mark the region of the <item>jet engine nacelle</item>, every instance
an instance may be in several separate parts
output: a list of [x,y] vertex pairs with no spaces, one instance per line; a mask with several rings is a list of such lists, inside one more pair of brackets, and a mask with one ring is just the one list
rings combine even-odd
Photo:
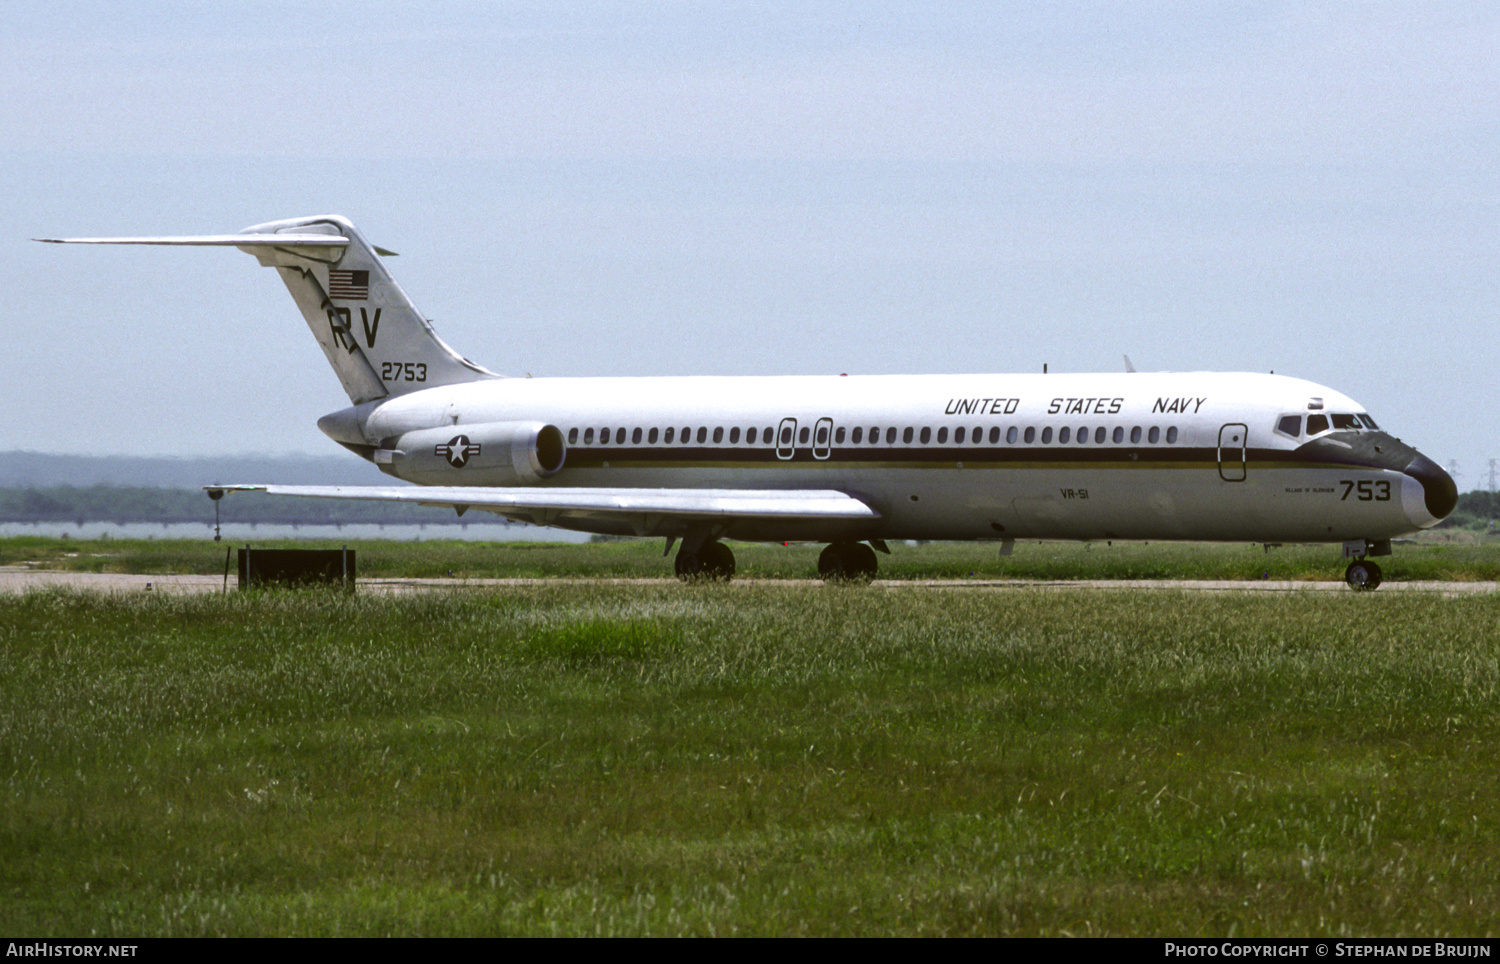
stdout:
[[561,430],[547,423],[517,421],[455,425],[408,432],[385,441],[375,453],[375,461],[384,471],[401,479],[424,485],[475,485],[498,486],[523,485],[545,480],[561,470],[567,453]]

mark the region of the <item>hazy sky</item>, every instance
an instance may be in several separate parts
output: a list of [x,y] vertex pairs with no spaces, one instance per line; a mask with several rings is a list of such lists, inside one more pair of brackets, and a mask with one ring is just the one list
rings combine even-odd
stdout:
[[313,422],[348,402],[275,274],[234,249],[56,248],[26,241],[37,236],[224,232],[269,219],[334,212],[351,216],[373,242],[400,252],[394,275],[456,349],[503,373],[546,375],[1120,370],[1127,352],[1139,370],[1273,370],[1328,384],[1362,401],[1382,424],[1442,463],[1459,460],[1461,489],[1478,487],[1500,444],[1489,421],[1500,408],[1500,204],[1500,6],[1472,3],[897,3],[163,3],[9,4],[0,43],[0,160],[3,164],[8,377],[0,449],[139,454],[337,452]]

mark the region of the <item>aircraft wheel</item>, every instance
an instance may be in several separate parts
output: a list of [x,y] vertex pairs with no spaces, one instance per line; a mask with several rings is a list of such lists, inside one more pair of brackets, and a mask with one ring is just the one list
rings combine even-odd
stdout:
[[674,560],[674,568],[676,576],[683,581],[691,581],[699,578],[703,567],[701,558],[698,554],[680,550]]
[[1368,591],[1373,590],[1379,586],[1382,580],[1382,573],[1380,568],[1376,563],[1365,560],[1356,560],[1350,564],[1346,570],[1345,577],[1346,581],[1351,588],[1357,591]]
[[727,582],[733,577],[735,570],[735,560],[732,550],[721,542],[712,541],[707,543],[701,548],[698,556],[701,563],[700,578]]
[[878,570],[878,564],[874,551],[869,546],[858,543],[836,543],[829,545],[819,556],[818,567],[820,576],[828,583],[870,582]]
[[868,545],[861,543],[856,543],[851,546],[856,579],[865,582],[873,581],[878,571],[878,561],[875,551]]
[[711,541],[704,544],[696,554],[681,549],[675,558],[674,567],[677,577],[684,581],[706,580],[727,581],[732,577],[735,571],[735,562],[733,554],[729,547],[720,542]]

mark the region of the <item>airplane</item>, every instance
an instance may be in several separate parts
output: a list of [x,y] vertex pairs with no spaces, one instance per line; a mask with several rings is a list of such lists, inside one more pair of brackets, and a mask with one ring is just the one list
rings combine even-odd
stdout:
[[1372,558],[1391,554],[1391,540],[1437,524],[1455,508],[1458,490],[1449,474],[1415,449],[1382,430],[1362,406],[1338,391],[1299,378],[1257,373],[1139,373],[1065,374],[508,378],[479,366],[446,345],[386,270],[376,248],[345,217],[329,215],[273,221],[221,236],[36,239],[50,243],[223,246],[238,248],[278,271],[351,402],[317,421],[328,437],[409,486],[206,485],[210,497],[241,491],[323,498],[391,501],[490,512],[508,519],[590,533],[664,538],[679,577],[729,579],[736,566],[728,541],[826,543],[817,570],[828,581],[869,581],[892,540],[990,540],[1008,556],[1017,540],[1109,540],[1343,544],[1348,586],[1374,590],[1383,574]]

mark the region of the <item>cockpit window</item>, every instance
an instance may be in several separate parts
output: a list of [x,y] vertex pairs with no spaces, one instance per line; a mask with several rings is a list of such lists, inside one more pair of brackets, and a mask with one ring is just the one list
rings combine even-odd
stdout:
[[[1333,430],[1352,431],[1378,430],[1374,420],[1366,413],[1320,413],[1307,415],[1305,423],[1305,433],[1308,438]],[[1292,438],[1302,437],[1304,428],[1303,416],[1296,414],[1286,414],[1277,417],[1276,433]]]

